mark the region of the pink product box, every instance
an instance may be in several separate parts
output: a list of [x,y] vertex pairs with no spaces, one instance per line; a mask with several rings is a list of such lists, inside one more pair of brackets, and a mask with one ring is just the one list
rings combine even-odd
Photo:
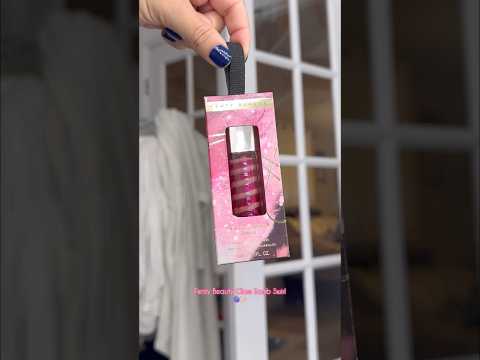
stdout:
[[289,257],[284,201],[276,128],[273,97],[271,92],[253,94],[205,97],[205,101],[214,225],[214,230],[218,264],[223,264],[266,259]]

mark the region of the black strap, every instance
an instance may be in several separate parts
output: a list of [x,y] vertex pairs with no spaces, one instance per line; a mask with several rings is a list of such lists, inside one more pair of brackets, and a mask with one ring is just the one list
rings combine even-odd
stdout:
[[231,63],[225,69],[225,73],[228,91],[228,95],[237,95],[245,93],[245,63],[243,50],[241,45],[237,43],[228,42],[227,45],[230,51],[232,58]]

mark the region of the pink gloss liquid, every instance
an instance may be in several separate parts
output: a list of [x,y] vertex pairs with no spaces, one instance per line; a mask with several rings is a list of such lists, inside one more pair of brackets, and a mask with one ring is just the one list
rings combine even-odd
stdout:
[[256,127],[248,126],[236,126],[227,129],[228,158],[229,162],[229,171],[232,205],[232,211],[235,216],[244,217],[263,215],[266,211],[263,179],[262,172],[260,152],[258,140],[258,131]]

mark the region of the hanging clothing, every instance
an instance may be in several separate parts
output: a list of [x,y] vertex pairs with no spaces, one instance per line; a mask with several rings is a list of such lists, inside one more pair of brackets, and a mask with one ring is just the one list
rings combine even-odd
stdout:
[[168,206],[166,190],[162,187],[160,178],[161,170],[160,164],[164,162],[163,153],[159,151],[156,138],[148,136],[141,136],[139,142],[139,303],[140,307],[139,320],[139,328],[140,334],[152,334],[156,328],[161,290],[165,288],[165,268],[162,245],[165,240],[168,227],[168,211],[161,209]]
[[220,360],[218,317],[215,297],[193,295],[194,288],[211,288],[215,286],[214,257],[208,165],[208,146],[205,138],[194,130],[192,121],[186,115],[174,110],[160,110],[156,117],[156,137],[140,137],[140,209],[139,252],[140,294],[139,325],[141,335],[156,331],[154,346],[156,350],[168,356],[172,360]]

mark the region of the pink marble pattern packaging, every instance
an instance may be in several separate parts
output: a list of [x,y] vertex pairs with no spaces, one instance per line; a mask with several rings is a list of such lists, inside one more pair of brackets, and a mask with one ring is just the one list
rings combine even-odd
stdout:
[[[213,209],[214,227],[218,264],[224,264],[274,258],[289,257],[289,249],[287,235],[283,193],[276,128],[274,106],[272,92],[264,93],[237,95],[205,97],[206,119],[208,139],[211,185]],[[233,215],[226,132],[228,127],[243,126],[254,126],[258,129],[259,151],[261,168],[264,186],[265,214],[254,216],[241,217]]]

